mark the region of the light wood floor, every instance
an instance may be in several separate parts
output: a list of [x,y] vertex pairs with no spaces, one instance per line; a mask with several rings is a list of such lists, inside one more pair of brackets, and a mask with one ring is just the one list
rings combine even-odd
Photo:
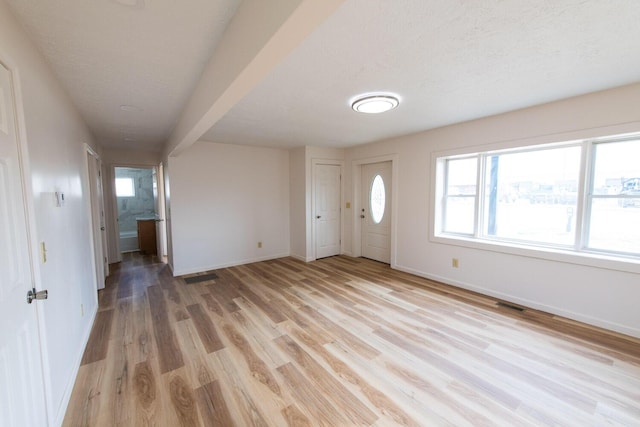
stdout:
[[136,255],[128,257],[108,280],[107,288],[99,293],[99,310],[63,425],[68,426],[201,426],[294,426],[317,425],[333,426],[548,425],[576,426],[609,425],[640,426],[640,341],[530,310],[520,312],[497,306],[495,300],[391,270],[388,266],[368,260],[336,257],[307,264],[288,258],[209,272],[219,278],[189,285],[181,278],[172,278],[167,268],[152,258]]

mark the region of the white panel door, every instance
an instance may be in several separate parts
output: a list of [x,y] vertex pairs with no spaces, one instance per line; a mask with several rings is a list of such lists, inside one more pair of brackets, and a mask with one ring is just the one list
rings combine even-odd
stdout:
[[341,167],[337,165],[316,164],[314,170],[314,208],[315,212],[314,217],[315,227],[316,259],[340,254],[340,233],[341,223],[340,215],[341,193]]
[[106,225],[104,213],[104,209],[102,183],[100,167],[100,160],[91,153],[87,153],[90,192],[94,245],[94,251],[96,267],[97,289],[103,289],[105,286],[105,279],[108,274],[108,263],[106,257]]
[[0,64],[0,426],[47,426],[41,358],[41,351],[39,343],[36,305],[44,301],[27,304],[26,295],[33,285],[20,157],[16,132],[13,93],[9,71]]
[[362,166],[362,175],[361,180],[362,186],[361,193],[363,197],[361,204],[362,236],[362,256],[385,263],[390,263],[391,221],[391,201],[392,197],[391,190],[391,162],[381,162],[383,163],[367,164]]

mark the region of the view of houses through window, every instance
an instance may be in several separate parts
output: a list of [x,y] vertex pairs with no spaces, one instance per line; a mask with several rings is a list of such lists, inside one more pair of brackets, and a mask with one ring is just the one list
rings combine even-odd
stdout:
[[438,158],[444,172],[438,179],[439,193],[443,196],[436,202],[439,228],[436,232],[439,236],[459,235],[471,238],[568,248],[578,251],[604,252],[636,256],[640,255],[640,137],[611,138],[589,141],[575,141],[562,144],[522,147],[517,149],[493,151]]

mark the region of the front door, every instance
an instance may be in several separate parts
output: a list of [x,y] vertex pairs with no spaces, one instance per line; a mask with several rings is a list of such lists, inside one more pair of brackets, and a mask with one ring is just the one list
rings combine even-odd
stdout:
[[10,72],[0,63],[0,426],[47,426],[42,369],[41,350],[38,331],[37,308],[44,301],[38,301],[28,305],[26,299],[27,293],[34,285],[32,273],[25,201],[25,192],[17,134],[14,95]]
[[362,186],[361,193],[363,197],[361,204],[362,238],[362,256],[385,263],[390,263],[391,221],[391,162],[374,163],[362,165]]
[[316,255],[316,259],[340,254],[340,240],[341,224],[340,219],[341,189],[341,167],[338,165],[324,164],[317,164],[314,168],[314,212]]

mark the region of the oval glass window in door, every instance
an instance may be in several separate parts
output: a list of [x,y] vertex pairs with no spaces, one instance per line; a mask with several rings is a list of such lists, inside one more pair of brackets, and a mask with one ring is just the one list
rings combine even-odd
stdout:
[[370,208],[372,219],[375,224],[379,224],[382,220],[384,215],[385,209],[385,203],[386,199],[385,186],[382,178],[379,174],[374,177],[372,183],[370,193]]

